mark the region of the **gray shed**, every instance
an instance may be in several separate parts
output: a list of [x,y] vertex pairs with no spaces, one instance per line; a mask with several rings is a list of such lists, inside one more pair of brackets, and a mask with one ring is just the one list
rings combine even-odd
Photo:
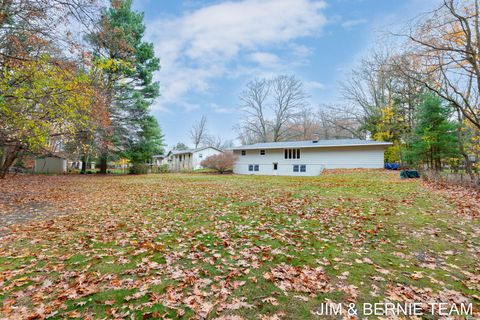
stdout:
[[34,172],[37,173],[61,174],[67,172],[67,160],[64,158],[56,156],[49,156],[45,157],[37,158],[36,157],[35,162]]

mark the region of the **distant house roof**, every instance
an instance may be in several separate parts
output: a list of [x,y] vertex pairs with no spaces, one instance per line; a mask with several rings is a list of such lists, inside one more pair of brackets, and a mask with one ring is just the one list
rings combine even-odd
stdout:
[[205,146],[205,147],[198,148],[196,149],[178,150],[171,150],[167,155],[167,156],[171,155],[190,154],[204,150],[210,148],[214,149],[218,151],[223,152],[223,151],[217,148],[209,146]]
[[288,148],[302,148],[325,147],[337,147],[360,146],[368,146],[372,145],[387,146],[393,144],[389,142],[382,142],[369,140],[351,139],[338,139],[336,140],[318,140],[296,141],[275,142],[271,142],[259,143],[237,147],[232,148],[232,150],[240,150],[263,149]]
[[59,153],[53,154],[54,153],[50,153],[48,154],[40,155],[35,158],[39,159],[52,158],[67,159],[66,158],[63,154]]

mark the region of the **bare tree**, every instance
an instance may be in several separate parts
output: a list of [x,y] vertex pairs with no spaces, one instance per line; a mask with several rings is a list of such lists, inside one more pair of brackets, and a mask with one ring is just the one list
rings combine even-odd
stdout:
[[295,125],[296,118],[300,113],[303,108],[307,107],[307,96],[304,91],[302,82],[293,76],[281,75],[270,79],[257,79],[248,83],[246,90],[242,92],[241,96],[243,116],[238,128],[240,139],[249,143],[256,142],[280,141],[292,138],[292,130]]
[[319,124],[318,130],[316,132],[320,138],[327,139],[354,138],[362,139],[366,138],[365,134],[362,129],[362,122],[363,115],[359,109],[353,106],[343,105],[321,105],[317,112],[317,116]]
[[218,149],[223,150],[233,147],[233,141],[231,140],[224,140],[222,136],[207,135],[204,141],[205,145],[207,145]]
[[272,139],[274,142],[281,141],[288,137],[288,132],[291,127],[293,119],[298,116],[302,108],[306,107],[307,103],[307,97],[304,91],[302,82],[293,76],[281,75],[272,79],[270,83],[272,94],[272,100],[271,109],[274,115],[272,123]]
[[311,108],[305,107],[298,112],[297,117],[294,117],[293,123],[291,129],[290,136],[297,140],[307,140],[312,139],[318,136],[318,132],[321,126],[318,118],[315,112]]
[[381,114],[381,110],[391,102],[393,97],[392,82],[391,74],[387,67],[389,59],[389,54],[385,52],[375,51],[371,57],[364,59],[360,62],[359,66],[352,70],[351,76],[349,80],[341,84],[342,95],[344,99],[352,104],[353,106],[358,107],[363,114],[362,120],[364,127],[368,129],[369,125],[368,121],[379,118]]
[[269,126],[266,113],[267,111],[267,100],[270,89],[270,84],[268,80],[264,79],[255,79],[247,84],[246,89],[241,93],[240,98],[242,103],[241,108],[244,114],[240,126],[244,136],[249,136],[257,142],[264,142],[268,141]]
[[410,43],[409,53],[411,60],[417,62],[412,64],[415,68],[404,70],[406,75],[423,85],[450,103],[461,113],[463,118],[471,122],[476,128],[480,129],[480,31],[479,0],[460,1],[450,0],[444,0],[442,5],[438,9],[419,18],[410,29],[406,36]]
[[205,115],[202,115],[201,119],[193,124],[191,129],[190,130],[190,136],[191,140],[195,147],[195,149],[197,149],[199,145],[203,143],[207,136],[207,131],[206,127],[207,119]]

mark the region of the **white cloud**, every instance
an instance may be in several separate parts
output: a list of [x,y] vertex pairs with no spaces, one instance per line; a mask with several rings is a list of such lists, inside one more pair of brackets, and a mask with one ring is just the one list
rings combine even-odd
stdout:
[[[181,16],[173,18],[163,18],[153,22],[147,28],[149,40],[154,42],[156,53],[160,57],[162,68],[159,74],[161,90],[160,106],[174,104],[189,106],[187,94],[207,92],[212,89],[210,83],[215,79],[236,74],[242,69],[249,69],[244,64],[254,62],[260,70],[271,67],[281,62],[280,57],[270,51],[281,50],[281,45],[295,45],[297,39],[318,34],[326,23],[326,19],[322,13],[325,3],[319,0],[245,0],[222,2],[185,13]],[[308,54],[308,48],[297,45],[301,53]]]
[[358,25],[364,24],[368,22],[366,19],[350,19],[352,20],[347,20],[343,22],[342,23],[342,27],[347,28],[351,28]]
[[217,104],[213,103],[210,105],[212,110],[216,113],[230,113],[233,111],[230,108],[222,107]]
[[303,83],[305,84],[304,85],[307,90],[321,90],[325,88],[325,85],[322,83],[315,81],[307,81]]
[[280,61],[280,57],[275,54],[266,52],[255,52],[249,55],[249,59],[254,62],[263,67],[273,67],[277,66]]

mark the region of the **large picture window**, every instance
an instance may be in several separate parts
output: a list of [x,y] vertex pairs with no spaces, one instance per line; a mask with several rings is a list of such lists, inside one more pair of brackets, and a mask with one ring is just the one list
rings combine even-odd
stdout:
[[284,152],[284,158],[287,159],[300,159],[300,149],[285,149]]

